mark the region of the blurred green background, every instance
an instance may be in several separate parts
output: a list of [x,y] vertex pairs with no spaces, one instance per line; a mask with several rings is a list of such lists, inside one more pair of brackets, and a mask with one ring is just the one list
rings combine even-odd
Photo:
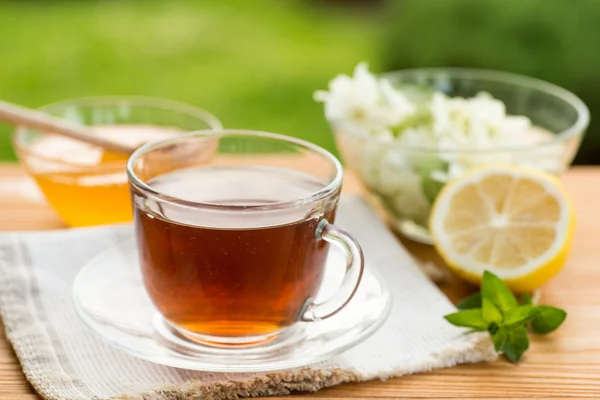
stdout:
[[[181,0],[107,1],[82,0],[44,1],[23,1],[0,2],[0,98],[33,107],[64,99],[98,95],[129,94],[163,97],[183,101],[205,108],[219,117],[226,127],[267,130],[301,137],[333,149],[333,140],[323,116],[322,106],[312,100],[313,90],[325,88],[329,79],[341,72],[351,72],[355,64],[364,59],[375,60],[375,13],[365,14],[363,9],[298,0],[237,0],[185,1]],[[14,159],[9,137],[11,129],[5,125],[0,130],[0,159]]]
[[[350,72],[359,61],[368,61],[374,71],[426,66],[466,66],[507,70],[546,79],[574,91],[590,106],[593,121],[595,110],[600,109],[600,86],[596,85],[600,55],[596,48],[600,34],[600,0],[244,0],[162,1],[38,0],[0,1],[0,98],[33,107],[64,99],[98,95],[131,94],[172,98],[203,107],[217,115],[227,127],[267,130],[298,136],[333,150],[333,139],[323,117],[322,106],[312,100],[312,91],[326,87],[327,81],[337,74]],[[600,136],[593,122],[576,162],[581,163],[600,163]],[[0,124],[0,160],[13,160],[9,126]]]

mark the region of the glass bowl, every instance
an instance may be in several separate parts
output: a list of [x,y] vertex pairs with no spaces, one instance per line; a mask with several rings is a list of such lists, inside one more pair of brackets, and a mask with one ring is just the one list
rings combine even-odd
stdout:
[[[68,226],[75,227],[127,222],[132,220],[132,211],[126,171],[127,156],[104,151],[98,147],[50,133],[46,133],[19,127],[12,138],[17,155],[25,169],[34,178],[46,199]],[[207,111],[179,102],[157,98],[113,96],[69,100],[51,104],[40,108],[44,112],[85,125],[94,125],[98,134],[109,136],[115,140],[137,145],[149,140],[163,139],[168,135],[197,130],[222,128],[220,121]]]
[[428,219],[433,202],[446,181],[456,176],[458,172],[486,164],[509,164],[533,168],[559,175],[569,167],[576,153],[589,122],[589,111],[583,102],[572,93],[553,84],[532,78],[504,72],[455,68],[425,68],[386,73],[382,77],[387,78],[394,87],[400,88],[413,99],[439,91],[451,96],[472,97],[481,92],[486,92],[505,103],[508,115],[522,115],[531,119],[533,128],[522,135],[519,131],[518,140],[503,147],[471,147],[456,149],[437,147],[411,146],[368,135],[335,121],[329,121],[345,164],[356,173],[368,191],[384,208],[394,228],[402,234],[416,241],[431,244],[432,240],[428,231]]

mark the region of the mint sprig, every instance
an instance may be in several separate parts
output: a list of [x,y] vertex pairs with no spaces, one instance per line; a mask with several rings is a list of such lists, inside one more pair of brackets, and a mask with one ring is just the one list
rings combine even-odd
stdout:
[[522,295],[521,304],[502,280],[489,271],[485,271],[483,277],[480,293],[475,294],[460,302],[457,307],[460,311],[444,316],[452,325],[470,328],[476,331],[488,331],[492,338],[495,350],[504,353],[505,357],[512,362],[518,363],[529,346],[527,327],[537,334],[547,334],[557,329],[565,320],[567,314],[563,309],[542,305],[534,306],[530,295]]

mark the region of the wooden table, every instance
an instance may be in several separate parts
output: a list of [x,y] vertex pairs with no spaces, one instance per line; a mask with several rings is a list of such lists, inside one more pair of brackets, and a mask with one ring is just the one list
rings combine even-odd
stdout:
[[[547,337],[536,337],[523,363],[517,366],[501,360],[490,364],[466,365],[429,373],[392,379],[384,383],[378,381],[342,385],[310,394],[298,394],[284,398],[316,397],[320,399],[427,398],[445,399],[540,398],[545,399],[571,397],[589,398],[600,397],[600,197],[597,192],[600,185],[600,168],[573,168],[563,179],[573,197],[579,219],[573,248],[567,267],[544,290],[543,303],[565,307],[569,313],[567,321],[559,331]],[[46,204],[34,185],[17,165],[0,164],[0,230],[61,229],[62,224]],[[10,346],[4,337],[0,337],[0,400],[31,400],[38,399],[24,378]],[[453,299],[462,296],[467,290],[464,284],[456,280],[442,287]],[[406,246],[421,257],[436,259],[430,248],[405,242]],[[361,191],[360,186],[352,175],[348,174],[344,187],[345,192]]]

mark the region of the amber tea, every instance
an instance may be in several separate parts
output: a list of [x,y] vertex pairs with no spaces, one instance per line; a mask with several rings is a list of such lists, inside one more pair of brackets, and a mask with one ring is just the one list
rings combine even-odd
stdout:
[[[266,212],[258,221],[255,215],[214,215],[210,212],[187,213],[162,207],[151,210],[138,209],[135,217],[143,274],[147,289],[156,306],[167,320],[189,332],[206,336],[229,337],[271,335],[296,322],[309,303],[316,295],[321,283],[328,246],[327,241],[314,239],[317,226],[322,217],[332,223],[334,203],[327,210],[309,210],[309,215],[302,215],[307,209],[298,209],[296,213]],[[153,179],[147,184],[162,194],[189,201],[225,205],[266,205],[307,196],[323,187],[323,183],[313,177],[290,170],[261,167],[197,167],[169,173]]]

